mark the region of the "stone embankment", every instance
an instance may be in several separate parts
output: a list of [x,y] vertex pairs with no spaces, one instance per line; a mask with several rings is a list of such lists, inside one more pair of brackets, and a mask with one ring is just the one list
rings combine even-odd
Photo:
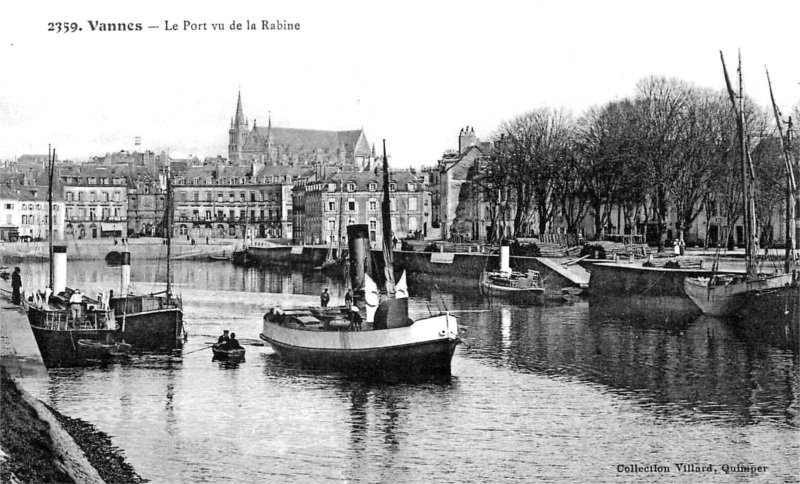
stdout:
[[[104,260],[110,252],[121,252],[127,248],[131,255],[132,260],[149,260],[164,259],[166,255],[166,247],[162,238],[137,238],[128,240],[124,245],[119,238],[115,244],[113,239],[102,239],[66,240],[68,260]],[[174,239],[171,249],[171,259],[205,260],[212,256],[229,255],[237,248],[236,241],[228,239],[208,239],[196,240],[194,244],[184,238]],[[12,243],[0,243],[0,264],[8,264],[22,260],[47,260],[49,256],[49,247],[46,241],[26,243],[22,242]],[[237,247],[241,248],[241,240]]]

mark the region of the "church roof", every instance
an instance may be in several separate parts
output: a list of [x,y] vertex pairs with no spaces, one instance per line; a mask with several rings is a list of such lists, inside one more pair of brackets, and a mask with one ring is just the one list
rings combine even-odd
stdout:
[[363,136],[363,130],[334,131],[305,129],[271,127],[254,127],[245,145],[247,147],[255,143],[264,146],[271,135],[273,146],[296,153],[321,151],[326,152],[335,152],[340,149],[356,151],[356,155],[369,156],[369,145],[365,142],[359,145],[359,141]]

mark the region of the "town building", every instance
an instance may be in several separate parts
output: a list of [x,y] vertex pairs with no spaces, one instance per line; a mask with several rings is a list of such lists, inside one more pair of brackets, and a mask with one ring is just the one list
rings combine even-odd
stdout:
[[263,166],[252,162],[250,165],[234,166],[224,164],[193,166],[178,172],[173,176],[174,235],[200,240],[207,238],[291,238],[293,226],[292,219],[292,189],[296,180],[305,178],[311,173],[312,169],[287,166]]
[[[303,244],[327,244],[338,239],[346,245],[346,227],[355,224],[368,224],[370,241],[376,243],[380,240],[383,228],[381,211],[383,174],[379,168],[371,171],[349,172],[340,172],[309,181],[304,188]],[[429,212],[430,196],[424,178],[411,171],[390,172],[390,219],[392,230],[398,239],[414,236],[424,236],[429,226],[425,214]]]
[[65,236],[79,239],[120,237],[128,234],[127,219],[128,198],[127,191],[127,167],[109,167],[86,164],[61,167],[57,169],[59,178],[63,184],[66,216]]
[[[4,183],[0,187],[0,239],[4,242],[47,240],[49,236],[50,222],[49,214],[48,185]],[[53,196],[52,212],[53,240],[62,240],[64,235],[64,220],[65,206],[59,190],[55,190]]]

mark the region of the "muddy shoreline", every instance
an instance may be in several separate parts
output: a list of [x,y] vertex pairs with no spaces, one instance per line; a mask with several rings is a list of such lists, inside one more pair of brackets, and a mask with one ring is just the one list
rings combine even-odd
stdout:
[[31,397],[2,369],[2,401],[0,405],[0,420],[3,430],[0,436],[0,443],[5,457],[0,466],[0,483],[38,483],[47,482],[67,483],[84,481],[84,475],[77,475],[69,466],[65,466],[61,456],[78,453],[79,447],[91,466],[103,481],[111,483],[147,483],[125,459],[123,451],[114,445],[110,437],[87,422],[66,416],[42,402],[40,409],[51,412],[55,420],[74,442],[55,439],[50,424],[31,401]]

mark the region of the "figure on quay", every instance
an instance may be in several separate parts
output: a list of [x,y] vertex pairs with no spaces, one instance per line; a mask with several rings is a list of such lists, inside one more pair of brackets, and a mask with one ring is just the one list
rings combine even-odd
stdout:
[[20,290],[22,285],[21,272],[20,267],[15,267],[14,271],[11,278],[12,280],[12,303],[16,305],[21,304],[21,295]]
[[322,308],[327,307],[330,300],[330,294],[328,290],[328,288],[325,288],[320,296],[320,301]]

